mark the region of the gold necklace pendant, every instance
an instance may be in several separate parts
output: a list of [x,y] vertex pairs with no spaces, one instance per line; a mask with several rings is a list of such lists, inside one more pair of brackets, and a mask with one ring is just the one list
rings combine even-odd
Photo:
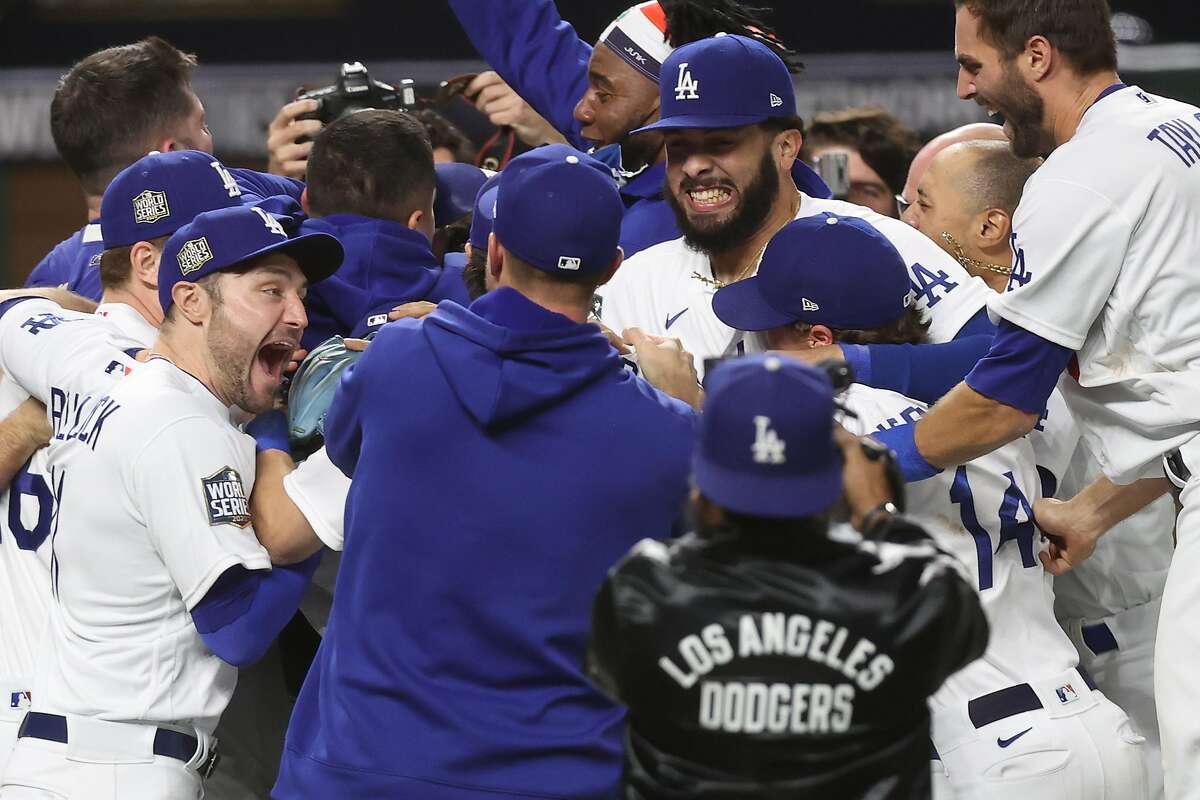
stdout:
[[[718,290],[749,277],[750,273],[759,265],[770,241],[770,239],[759,251],[756,257],[752,260],[731,280],[726,282],[715,278],[708,278],[693,270],[691,276],[705,285]],[[793,221],[799,212],[801,197],[798,191],[792,202],[788,224]],[[710,257],[710,271],[712,270]]]
[[944,231],[939,235],[953,250],[952,255],[965,267],[986,271],[1010,277],[1012,273],[1012,268],[981,261],[965,255],[964,249],[949,232]]

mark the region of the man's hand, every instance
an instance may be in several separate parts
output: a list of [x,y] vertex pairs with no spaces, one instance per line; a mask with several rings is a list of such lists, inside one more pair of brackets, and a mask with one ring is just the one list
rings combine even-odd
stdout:
[[1044,498],[1035,502],[1033,509],[1037,527],[1046,535],[1050,542],[1047,550],[1038,554],[1046,571],[1056,576],[1062,575],[1079,565],[1092,554],[1103,531],[1096,526],[1093,515],[1083,513],[1074,501],[1066,502],[1050,498]]
[[488,116],[490,122],[498,127],[510,126],[522,141],[529,145],[534,146],[550,143],[565,143],[565,138],[531,107],[495,72],[488,70],[477,75],[465,89],[463,93],[480,111]]
[[[267,147],[269,158],[268,173],[299,179],[304,179],[308,157],[313,145],[312,140],[323,127],[319,120],[296,120],[299,115],[317,110],[319,103],[315,100],[296,100],[284,106],[268,126]],[[310,138],[307,142],[297,141],[306,136]]]
[[590,317],[589,322],[599,327],[601,331],[620,354],[626,355],[632,352],[629,344],[604,324],[596,317]]
[[55,287],[39,287],[21,288],[0,290],[0,302],[23,297],[39,297],[52,301],[66,310],[75,311],[82,313],[92,313],[97,309],[97,304],[88,298],[83,297],[67,289],[65,284]]
[[683,349],[678,339],[650,336],[636,327],[625,330],[623,338],[635,349],[642,377],[661,391],[684,402],[699,412],[703,399],[703,392],[699,384],[693,356]]
[[437,304],[427,301],[414,301],[393,307],[388,313],[388,321],[396,321],[402,319],[420,319],[434,312],[437,308]]
[[862,532],[861,526],[868,513],[886,503],[895,501],[887,473],[887,462],[884,458],[873,459],[868,457],[859,438],[835,423],[834,428],[834,438],[843,455],[843,495],[849,511],[851,525]]

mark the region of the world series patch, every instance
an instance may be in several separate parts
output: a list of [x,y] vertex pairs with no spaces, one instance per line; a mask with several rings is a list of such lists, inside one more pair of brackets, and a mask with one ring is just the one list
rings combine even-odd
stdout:
[[251,519],[241,477],[235,469],[227,466],[201,481],[210,525],[230,524],[243,529],[250,524]]

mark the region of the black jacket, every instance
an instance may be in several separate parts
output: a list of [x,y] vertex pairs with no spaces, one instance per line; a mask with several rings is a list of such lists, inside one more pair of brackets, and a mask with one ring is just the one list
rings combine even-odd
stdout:
[[894,519],[883,541],[865,541],[847,526],[836,526],[824,535],[806,540],[750,537],[728,532],[688,536],[669,544],[648,540],[639,544],[610,572],[595,602],[589,664],[592,677],[629,707],[624,796],[628,800],[682,798],[815,798],[841,800],[929,797],[929,715],[925,701],[948,676],[984,653],[988,627],[976,594],[947,555],[913,524]]

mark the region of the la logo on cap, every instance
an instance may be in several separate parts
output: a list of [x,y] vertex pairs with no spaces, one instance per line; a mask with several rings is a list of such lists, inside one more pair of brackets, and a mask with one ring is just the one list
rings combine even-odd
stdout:
[[177,256],[181,276],[185,276],[200,269],[205,264],[213,259],[213,254],[205,236],[200,238],[187,241],[181,248]]
[[240,197],[242,193],[234,178],[224,166],[219,162],[214,160],[209,165],[215,170],[222,181],[223,187],[230,198]]
[[754,421],[756,428],[756,438],[751,447],[754,462],[762,464],[782,464],[786,462],[785,456],[786,442],[779,437],[776,431],[770,427],[771,421],[769,417],[759,415],[754,417]]
[[578,271],[581,267],[581,259],[576,257],[560,256],[558,260],[558,268],[564,270]]
[[169,216],[170,212],[165,192],[146,189],[132,199],[135,223],[140,224],[151,224]]
[[693,100],[700,99],[698,94],[699,86],[699,82],[693,79],[688,68],[688,62],[683,62],[679,64],[678,73],[678,80],[675,90],[675,96],[676,100]]
[[268,230],[272,233],[286,238],[287,234],[281,224],[271,215],[262,209],[256,206],[251,206],[252,210],[259,215]]

